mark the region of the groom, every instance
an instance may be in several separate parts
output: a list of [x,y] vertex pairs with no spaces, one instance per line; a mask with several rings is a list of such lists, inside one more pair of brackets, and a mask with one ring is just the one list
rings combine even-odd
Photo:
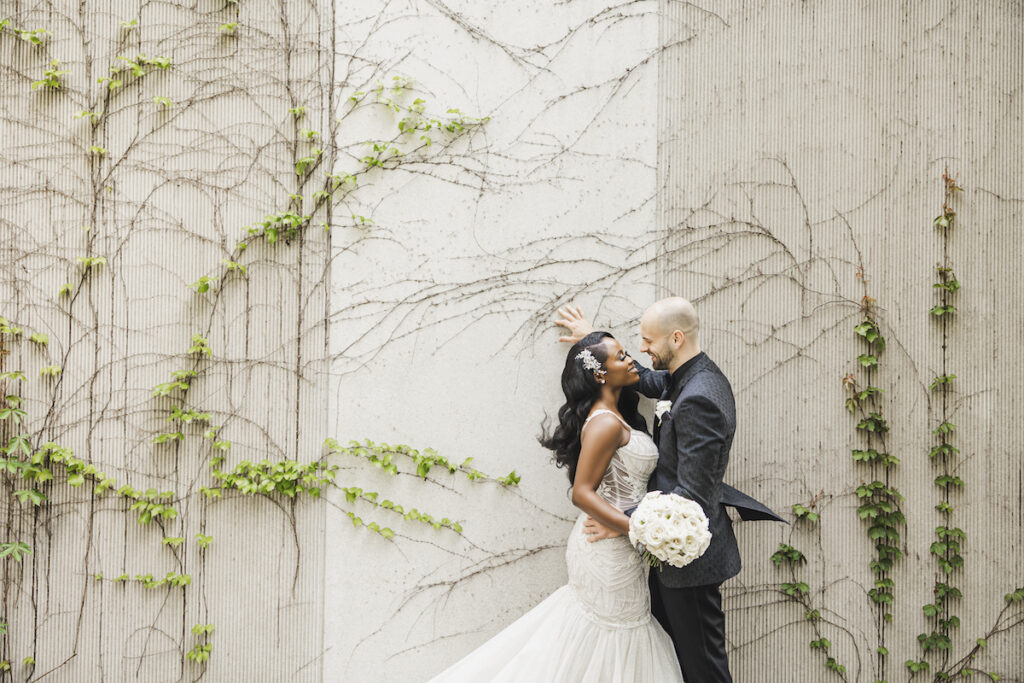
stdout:
[[[665,564],[650,573],[652,612],[672,639],[687,683],[732,683],[726,652],[725,627],[720,584],[739,573],[741,562],[731,521],[723,506],[735,506],[743,519],[781,519],[762,504],[723,483],[736,426],[735,402],[729,382],[715,363],[701,350],[698,342],[699,320],[693,305],[685,299],[674,297],[656,302],[645,311],[641,320],[642,351],[651,357],[654,372],[637,364],[640,394],[659,399],[653,437],[659,448],[659,461],[648,489],[674,493],[699,503],[708,517],[713,540],[704,555],[685,567],[677,568]],[[575,342],[594,329],[579,308],[562,307],[559,311],[563,318],[554,322],[570,331],[558,341]],[[619,535],[590,519],[583,529],[594,541]]]

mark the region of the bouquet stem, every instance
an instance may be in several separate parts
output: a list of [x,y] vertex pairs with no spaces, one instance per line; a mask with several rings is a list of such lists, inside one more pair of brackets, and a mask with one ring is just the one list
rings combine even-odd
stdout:
[[641,552],[641,556],[644,561],[649,567],[658,569],[660,572],[662,564],[662,561],[658,558],[645,549]]

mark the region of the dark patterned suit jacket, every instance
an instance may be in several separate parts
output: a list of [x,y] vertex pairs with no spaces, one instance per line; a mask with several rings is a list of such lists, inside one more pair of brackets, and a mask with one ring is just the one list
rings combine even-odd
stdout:
[[722,503],[728,504],[732,488],[722,484],[736,427],[735,402],[729,381],[713,361],[702,352],[689,363],[675,379],[667,372],[654,371],[636,364],[640,375],[639,391],[648,397],[673,401],[672,407],[655,431],[659,449],[658,465],[649,482],[648,489],[674,493],[698,502],[709,518],[712,540],[705,554],[687,566],[678,569],[663,563],[661,570],[653,569],[662,584],[673,588],[718,584],[738,574],[741,568],[740,556],[731,521]]

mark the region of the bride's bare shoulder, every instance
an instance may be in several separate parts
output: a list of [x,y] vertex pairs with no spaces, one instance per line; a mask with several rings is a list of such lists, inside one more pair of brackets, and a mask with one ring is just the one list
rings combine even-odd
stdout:
[[624,437],[628,432],[620,418],[610,411],[594,411],[588,418],[581,431],[581,446],[587,446],[594,445],[600,447],[604,445],[611,445],[616,447],[620,445]]

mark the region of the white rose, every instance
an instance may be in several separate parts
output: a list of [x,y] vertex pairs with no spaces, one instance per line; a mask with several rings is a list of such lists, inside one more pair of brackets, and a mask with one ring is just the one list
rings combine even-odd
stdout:
[[635,546],[639,543],[645,543],[646,535],[646,528],[651,518],[648,508],[639,507],[632,515],[629,522],[629,537],[631,544]]
[[701,540],[698,550],[698,556],[702,555],[706,552],[710,545],[711,540],[711,536],[710,532],[705,531],[700,538]]
[[698,503],[692,500],[677,496],[679,499],[677,509],[679,512],[689,518],[697,518],[704,517],[703,510]]
[[634,513],[629,522],[629,537],[630,543],[634,546],[643,542],[643,538],[645,526],[645,520],[638,518],[641,516],[636,513]]
[[661,400],[656,403],[655,412],[656,419],[658,420],[658,424],[660,424],[665,413],[671,410],[672,402],[668,400]]
[[650,517],[644,509],[637,509],[630,518],[630,527],[637,527],[638,530],[643,528],[650,521]]
[[674,535],[679,536],[687,530],[693,528],[691,524],[690,520],[679,514],[673,514],[669,520],[668,525]]
[[644,538],[641,540],[648,549],[660,547],[668,536],[668,531],[663,523],[659,520],[655,520],[649,524],[645,525]]

